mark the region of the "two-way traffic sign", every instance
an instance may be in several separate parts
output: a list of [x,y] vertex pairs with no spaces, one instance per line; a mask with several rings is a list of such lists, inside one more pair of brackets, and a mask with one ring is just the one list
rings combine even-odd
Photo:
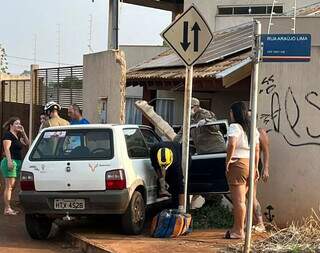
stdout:
[[163,38],[185,63],[188,67],[189,66],[193,65],[200,57],[204,52],[212,40],[213,36],[211,31],[205,20],[197,9],[193,4],[177,19],[168,27],[163,31],[161,35]]
[[182,142],[182,159],[181,164],[184,174],[184,212],[186,212],[187,201],[188,183],[189,153],[190,122],[193,73],[193,65],[200,57],[204,52],[212,40],[213,36],[206,22],[194,5],[192,5],[176,20],[168,27],[164,31],[161,35],[164,39],[186,64],[186,75],[185,82],[184,103],[183,129]]

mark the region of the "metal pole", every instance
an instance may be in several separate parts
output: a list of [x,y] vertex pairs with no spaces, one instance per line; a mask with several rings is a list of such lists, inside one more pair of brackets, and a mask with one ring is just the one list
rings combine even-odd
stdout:
[[189,144],[190,128],[190,124],[191,102],[192,92],[193,70],[193,66],[189,66],[191,67],[186,67],[185,91],[184,94],[184,118],[183,122],[182,149],[182,167],[184,174],[184,213],[186,213],[187,203],[188,182],[188,178],[189,156]]
[[119,0],[109,0],[109,15],[108,34],[108,49],[119,49],[118,38],[118,34],[119,26],[118,28],[119,18]]
[[31,67],[31,72],[30,89],[30,100],[29,117],[29,139],[30,143],[32,143],[33,135],[33,125],[34,127],[33,116],[34,112],[33,110],[34,98],[34,94],[35,94],[34,90],[36,86],[36,77],[37,79],[36,71],[39,67],[38,65],[32,64]]
[[246,233],[245,240],[244,253],[249,253],[251,246],[251,230],[252,226],[253,206],[254,176],[255,178],[255,151],[256,135],[255,137],[256,129],[257,102],[258,90],[258,86],[259,64],[260,56],[261,52],[260,47],[261,27],[261,23],[259,21],[255,21],[255,44],[253,60],[254,61],[253,78],[253,83],[251,93],[251,104],[252,108],[251,119],[251,125],[250,136],[251,134],[250,143],[250,176],[249,192],[247,213],[246,226]]

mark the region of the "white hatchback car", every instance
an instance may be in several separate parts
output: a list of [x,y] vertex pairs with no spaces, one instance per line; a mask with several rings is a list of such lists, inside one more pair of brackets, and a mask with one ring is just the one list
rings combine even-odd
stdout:
[[145,221],[145,209],[149,205],[166,200],[157,198],[157,176],[151,164],[149,156],[149,148],[161,140],[149,127],[134,125],[83,125],[48,128],[41,132],[34,141],[23,162],[21,176],[21,188],[20,199],[25,211],[25,218],[26,228],[31,237],[35,239],[46,239],[51,229],[54,219],[63,217],[67,215],[71,216],[97,214],[121,214],[123,231],[129,234],[140,234]]

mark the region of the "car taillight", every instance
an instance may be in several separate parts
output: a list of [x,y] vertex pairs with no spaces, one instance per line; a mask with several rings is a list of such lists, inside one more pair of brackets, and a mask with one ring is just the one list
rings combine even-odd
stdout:
[[34,177],[33,173],[29,172],[25,172],[23,171],[21,175],[20,182],[20,186],[22,191],[35,191],[34,178]]
[[124,170],[120,169],[116,170],[114,170],[106,172],[105,179],[106,185],[106,189],[109,190],[121,190],[126,188],[126,180]]

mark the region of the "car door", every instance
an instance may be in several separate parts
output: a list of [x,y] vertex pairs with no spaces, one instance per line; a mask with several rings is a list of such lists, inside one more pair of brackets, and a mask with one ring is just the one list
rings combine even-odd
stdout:
[[140,127],[140,129],[144,138],[145,142],[147,145],[149,153],[149,161],[148,166],[150,177],[149,179],[151,183],[153,191],[152,189],[152,193],[153,193],[152,199],[156,200],[158,197],[158,177],[156,172],[151,163],[150,156],[150,151],[151,147],[160,142],[161,140],[159,136],[151,129],[146,127]]
[[[201,193],[225,193],[229,191],[229,189],[225,173],[225,168],[226,152],[220,152],[222,153],[202,154],[196,154],[192,155],[192,159],[191,166],[189,170],[188,190],[190,194]],[[227,129],[227,121],[218,121],[213,123],[219,126],[220,131],[225,139],[226,141]]]
[[156,180],[156,176],[155,171],[151,169],[151,163],[149,154],[149,150],[146,144],[143,136],[139,128],[123,128],[127,148],[128,156],[130,160],[132,168],[136,175],[136,178],[142,179],[145,184],[146,189],[147,193],[147,204],[153,203],[155,201],[157,190]]
[[69,191],[102,191],[106,189],[105,176],[106,171],[115,168],[113,145],[113,135],[111,129],[90,129],[84,130],[70,131],[69,138],[69,145],[64,145],[63,149],[63,153],[70,152],[66,157],[66,182]]

